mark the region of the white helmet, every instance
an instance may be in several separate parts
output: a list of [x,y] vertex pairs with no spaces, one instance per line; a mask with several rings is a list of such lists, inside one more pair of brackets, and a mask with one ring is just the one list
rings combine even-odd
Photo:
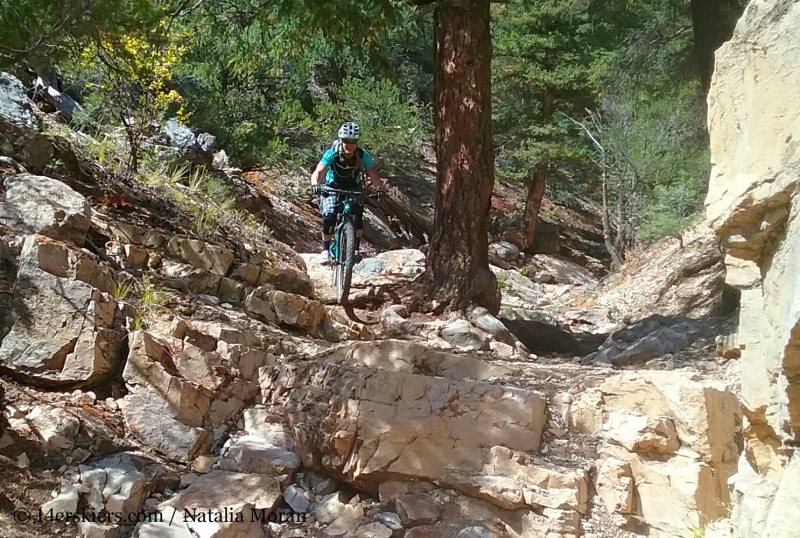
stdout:
[[338,137],[344,139],[358,139],[360,135],[360,129],[358,125],[354,122],[344,122],[340,127],[338,133]]

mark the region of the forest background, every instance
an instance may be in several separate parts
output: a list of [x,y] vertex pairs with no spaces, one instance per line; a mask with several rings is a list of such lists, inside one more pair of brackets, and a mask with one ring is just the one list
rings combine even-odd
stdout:
[[[95,136],[108,124],[125,125],[134,142],[151,134],[169,116],[215,135],[238,167],[274,167],[303,173],[310,170],[344,118],[361,123],[364,144],[387,170],[400,169],[432,143],[434,92],[433,5],[389,0],[342,0],[335,2],[264,0],[73,0],[1,0],[0,9],[0,68],[42,70],[42,66],[59,65],[62,90],[84,107],[73,119],[76,127]],[[705,101],[713,64],[713,47],[728,35],[743,7],[741,0],[510,0],[491,4],[492,64],[492,127],[496,181],[533,186],[537,178],[546,177],[546,194],[554,200],[580,195],[607,202],[618,247],[623,253],[638,244],[680,232],[701,210],[710,168]],[[712,20],[698,30],[698,4]]]

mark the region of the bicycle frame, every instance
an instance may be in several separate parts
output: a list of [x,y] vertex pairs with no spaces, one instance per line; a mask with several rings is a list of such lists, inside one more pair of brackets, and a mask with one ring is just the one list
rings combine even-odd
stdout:
[[356,203],[363,206],[360,200],[366,196],[363,191],[340,190],[327,187],[323,187],[321,192],[327,192],[343,196],[343,199],[337,203],[337,207],[341,206],[341,211],[337,211],[337,219],[332,241],[331,241],[329,251],[329,258],[334,266],[339,264],[339,242],[338,240],[341,229],[348,215],[353,215],[353,205]]
[[[334,282],[337,292],[337,302],[345,305],[350,288],[355,258],[355,249],[354,245],[357,240],[354,218],[354,207],[357,203],[363,207],[363,198],[371,196],[365,194],[362,190],[354,191],[340,190],[327,187],[323,187],[323,192],[334,194],[342,198],[336,201],[336,224],[328,255],[334,274]],[[344,240],[345,250],[340,249]]]

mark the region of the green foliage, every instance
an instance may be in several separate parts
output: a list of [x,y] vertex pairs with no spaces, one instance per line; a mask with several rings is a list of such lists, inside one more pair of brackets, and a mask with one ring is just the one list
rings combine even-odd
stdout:
[[317,107],[318,119],[314,125],[315,134],[318,140],[330,142],[343,120],[350,119],[359,123],[363,134],[361,144],[372,152],[381,154],[398,153],[401,149],[415,148],[416,142],[430,135],[429,114],[427,107],[402,99],[399,88],[389,80],[361,80],[347,77],[334,91],[338,100],[324,102]]
[[131,325],[133,330],[147,329],[147,324],[145,320],[137,313],[136,313],[132,319]]
[[134,177],[138,182],[156,196],[174,205],[181,215],[184,224],[197,235],[208,240],[213,240],[215,236],[232,234],[245,238],[252,244],[263,244],[273,239],[269,229],[250,214],[237,208],[235,192],[222,175],[209,173],[202,168],[191,170],[187,167],[173,168],[167,166],[157,154],[145,153],[141,171]]
[[150,28],[169,12],[171,2],[163,0],[62,0],[56,2],[50,0],[3,0],[0,5],[0,67],[5,67],[23,59],[30,64],[54,63],[79,53],[88,42],[112,39],[120,35],[135,35]]
[[[612,3],[596,0],[513,0],[493,6],[493,45],[494,133],[497,147],[496,172],[500,180],[515,183],[529,182],[538,163],[549,163],[548,193],[554,197],[577,194],[599,197],[601,172],[606,172],[612,221],[626,248],[640,239],[649,240],[680,230],[700,207],[709,169],[703,93],[694,65],[689,0],[640,0]],[[581,124],[601,143],[602,151],[588,137]]]
[[498,289],[505,292],[509,292],[511,289],[511,285],[509,281],[509,277],[505,271],[497,271],[495,275],[497,282]]
[[[319,157],[320,145],[331,142],[341,121],[352,119],[362,124],[363,145],[374,153],[383,170],[417,155],[419,141],[431,139],[434,61],[432,16],[420,17],[414,2],[387,0],[272,0],[207,1],[153,0],[67,0],[54,4],[48,0],[0,0],[0,64],[19,60],[60,62],[70,92],[80,99],[86,112],[74,121],[96,138],[85,147],[109,173],[128,173],[172,202],[199,235],[208,236],[232,230],[267,238],[270,231],[234,209],[232,190],[212,177],[165,169],[146,143],[165,118],[176,116],[215,136],[237,167],[271,166],[306,173]],[[541,162],[549,164],[548,194],[557,197],[574,194],[600,197],[599,179],[604,171],[615,225],[631,243],[674,233],[700,208],[709,167],[703,93],[694,65],[689,0],[511,0],[492,4],[493,74],[493,125],[498,179],[524,185]],[[602,152],[588,138],[581,124],[600,139]],[[112,138],[102,124],[117,126]]]
[[123,301],[130,297],[134,289],[134,284],[130,281],[125,281],[123,282],[115,282],[112,288],[111,293],[114,298],[118,300]]
[[158,285],[150,274],[146,273],[136,285],[136,292],[146,312],[157,312],[166,303],[170,296],[169,292],[165,291]]
[[705,120],[705,97],[696,72],[688,61],[693,53],[687,2],[682,9],[668,9],[656,11],[648,23],[636,28],[627,41],[627,48],[614,65],[612,71],[614,75],[599,103],[594,129],[605,150],[605,160],[602,165],[608,174],[609,199],[624,248],[631,248],[637,240],[650,241],[677,233],[687,225],[701,208],[710,169],[710,158]]
[[691,531],[691,535],[687,538],[704,538],[706,533],[705,530],[705,526],[700,526],[702,527],[694,527]]
[[710,172],[710,159],[704,126],[698,119],[703,117],[703,105],[699,98],[696,81],[661,87],[658,99],[647,98],[647,94],[616,96],[607,99],[602,106],[605,111],[602,136],[609,158],[608,166],[613,203],[624,205],[641,239],[652,240],[679,232],[694,213],[701,209],[705,186],[705,180]]
[[572,124],[562,114],[582,116],[584,107],[591,106],[602,90],[603,80],[617,51],[618,43],[625,30],[624,22],[614,28],[614,35],[608,36],[608,21],[614,10],[609,6],[599,6],[597,2],[565,0],[514,0],[493,6],[493,43],[494,47],[493,84],[497,100],[493,108],[495,137],[500,149],[497,160],[497,175],[502,180],[517,182],[529,180],[538,162],[586,161],[586,145]]
[[[184,101],[184,107],[194,126],[214,134],[236,164],[245,168],[267,164],[306,169],[316,161],[319,145],[330,142],[345,115],[364,116],[366,136],[373,134],[380,145],[387,137],[375,129],[392,133],[409,120],[401,116],[414,113],[418,106],[397,107],[412,98],[416,100],[431,94],[432,68],[428,24],[410,19],[413,9],[406,5],[366,1],[327,4],[307,1],[266,3],[246,0],[235,4],[205,3],[190,17],[180,23],[191,29],[191,39],[183,62],[174,70],[176,86]],[[380,105],[389,105],[390,117],[382,121]],[[390,134],[387,140],[396,141],[396,134]]]

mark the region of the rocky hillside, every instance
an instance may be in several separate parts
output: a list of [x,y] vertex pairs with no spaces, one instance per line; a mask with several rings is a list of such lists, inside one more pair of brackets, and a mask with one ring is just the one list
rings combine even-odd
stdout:
[[742,396],[744,449],[740,456],[735,476],[731,480],[734,501],[730,521],[720,525],[737,537],[787,537],[799,535],[795,517],[800,509],[800,455],[795,451],[800,435],[800,274],[796,268],[800,253],[800,196],[800,154],[797,116],[800,99],[800,4],[788,0],[770,1],[753,0],[738,23],[733,39],[717,52],[717,67],[709,99],[709,119],[714,165],[706,206],[708,221],[727,247],[727,282],[741,291],[738,343],[742,350]]
[[[759,407],[740,405],[740,355],[754,350],[741,328],[736,341],[737,294],[718,239],[704,227],[655,245],[616,274],[605,276],[603,253],[590,246],[598,237],[590,206],[563,207],[564,229],[537,255],[522,254],[513,242],[514,211],[494,218],[492,257],[504,300],[497,318],[482,309],[442,318],[413,310],[408,291],[423,267],[424,255],[417,249],[428,223],[424,205],[430,183],[392,178],[394,203],[372,210],[370,256],[357,266],[352,305],[346,309],[332,305],[329,270],[315,264],[315,217],[311,207],[267,171],[249,174],[231,169],[204,136],[175,124],[150,145],[169,162],[204,161],[235,195],[237,213],[213,204],[199,183],[179,176],[144,186],[112,172],[113,161],[88,158],[82,149],[100,142],[43,118],[18,82],[4,74],[5,97],[0,98],[0,400],[3,418],[0,433],[0,536],[285,538],[346,536],[356,538],[694,536],[730,513],[730,476],[777,444],[759,440],[772,424],[776,437],[791,423],[791,405],[759,418]],[[496,211],[512,203],[512,194],[499,188]],[[776,480],[780,464],[758,470]],[[202,225],[213,210],[214,226]],[[720,216],[718,231],[730,228]]]

